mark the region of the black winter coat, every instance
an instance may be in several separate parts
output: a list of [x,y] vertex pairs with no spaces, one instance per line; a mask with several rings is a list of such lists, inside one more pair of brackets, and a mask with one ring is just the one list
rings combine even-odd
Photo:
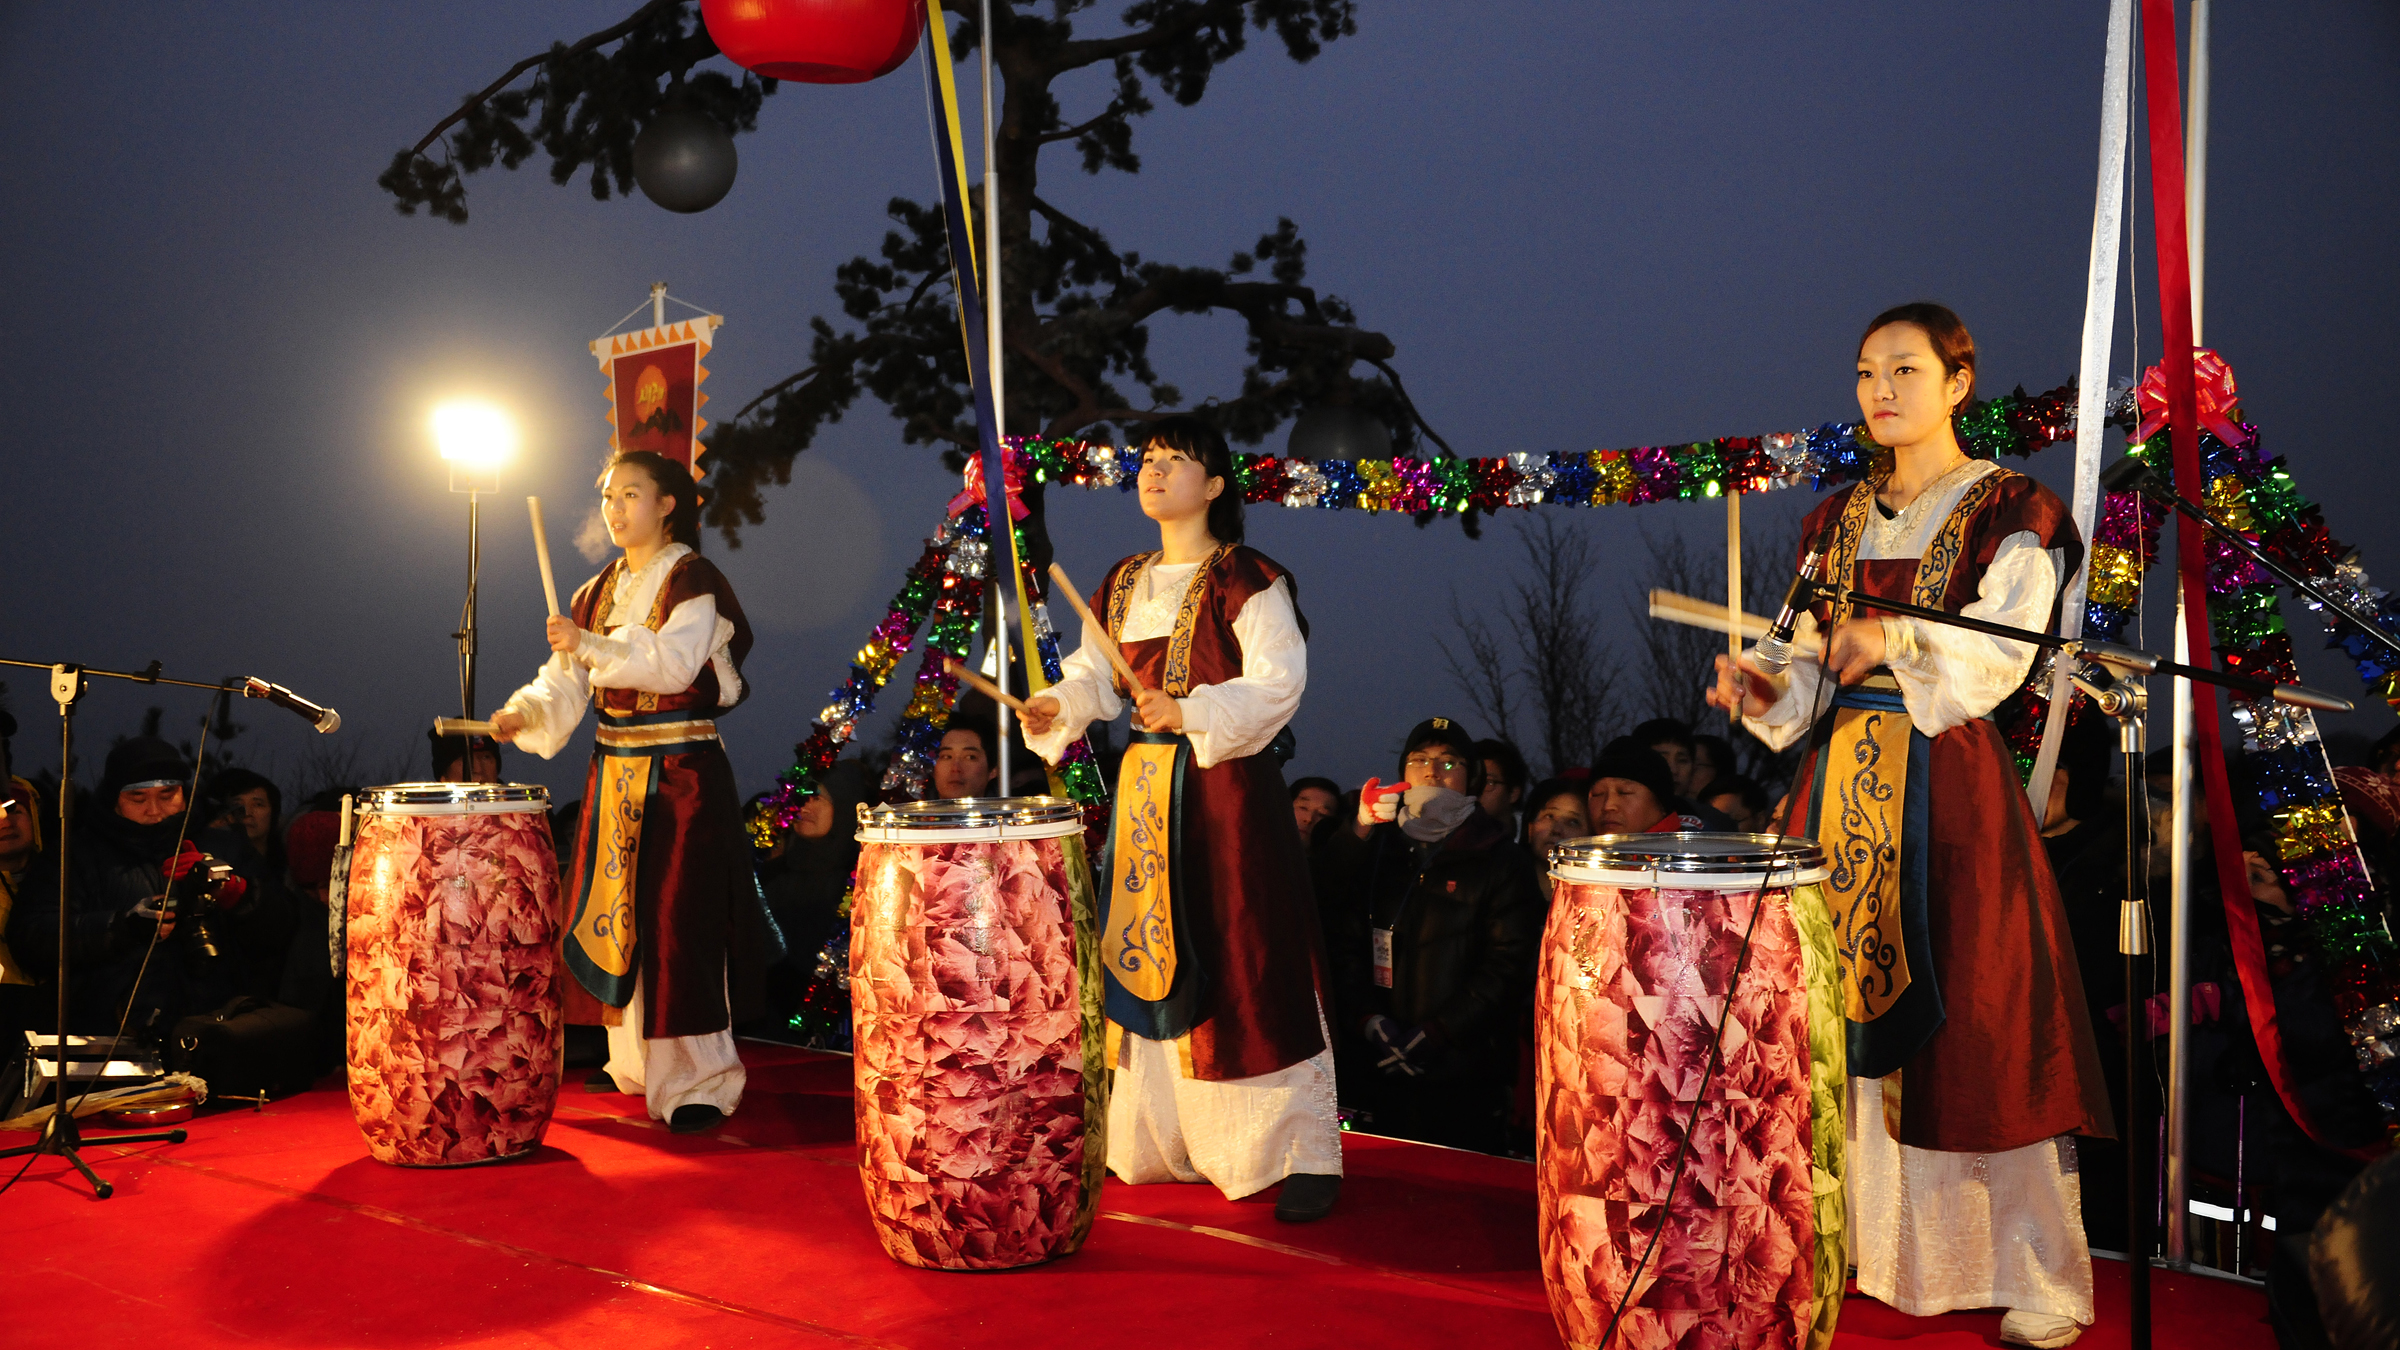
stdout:
[[[180,817],[145,828],[107,810],[80,811],[70,858],[70,1023],[77,1034],[113,1033],[122,1018],[129,1034],[163,1037],[182,1016],[215,1009],[248,988],[253,971],[249,950],[272,902],[254,876],[240,906],[206,920],[221,955],[212,958],[202,949],[194,923],[184,922],[143,961],[155,923],[132,912],[166,889],[161,867],[174,851]],[[55,902],[33,907],[21,918],[33,950],[55,952],[57,927]],[[234,836],[206,829],[193,835],[198,848],[221,858],[243,852]],[[12,938],[20,923],[12,916]]]
[[[1427,1032],[1431,1053],[1416,1055],[1434,1079],[1505,1080],[1516,1069],[1515,1036],[1521,1008],[1530,1000],[1546,904],[1538,869],[1503,824],[1478,810],[1434,847],[1421,846],[1392,824],[1377,825],[1363,841],[1348,829],[1337,829],[1327,843],[1327,879],[1335,893],[1333,963],[1346,1039],[1355,1043],[1367,1018],[1379,1013]],[[1392,931],[1392,987],[1385,989],[1374,983],[1373,929]]]

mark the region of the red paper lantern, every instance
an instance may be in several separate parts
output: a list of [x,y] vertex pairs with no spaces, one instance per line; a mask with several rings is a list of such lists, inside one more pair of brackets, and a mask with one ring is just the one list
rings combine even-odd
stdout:
[[780,80],[827,84],[857,83],[879,78],[904,62],[922,37],[927,14],[923,0],[702,0],[702,16],[709,34],[727,58],[761,76]]

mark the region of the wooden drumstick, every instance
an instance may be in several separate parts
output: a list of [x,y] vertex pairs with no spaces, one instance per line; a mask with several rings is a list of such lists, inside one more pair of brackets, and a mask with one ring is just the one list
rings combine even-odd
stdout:
[[1085,641],[1098,648],[1137,698],[1147,689],[1103,624],[1097,620],[1081,596],[1079,591],[1061,565],[1054,562],[1048,571],[1070,605],[1085,625]]
[[[1648,592],[1648,612],[1651,617],[1755,640],[1765,636],[1771,624],[1768,620],[1755,614],[1741,613],[1737,622],[1728,618],[1729,606],[1686,596],[1661,589]],[[1813,660],[1821,660],[1822,642],[1795,640],[1795,654]]]
[[946,658],[945,665],[948,672],[973,688],[998,702],[1022,714],[1025,710],[1024,702],[971,669],[955,658]]
[[437,717],[434,721],[434,735],[446,737],[455,736],[494,735],[494,724],[488,720],[474,720],[457,718]]
[[545,533],[539,498],[529,496],[528,500],[532,529],[549,616],[556,617],[561,615],[550,557],[547,549]]

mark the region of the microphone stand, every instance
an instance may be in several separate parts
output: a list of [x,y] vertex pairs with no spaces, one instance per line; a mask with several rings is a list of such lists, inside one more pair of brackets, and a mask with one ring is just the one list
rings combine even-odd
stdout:
[[[74,788],[71,776],[74,712],[94,675],[139,683],[227,691],[241,683],[233,678],[211,684],[163,677],[161,662],[154,661],[140,673],[0,658],[0,665],[48,671],[50,694],[58,706],[60,721],[60,766],[58,816],[58,941],[56,983],[56,1078],[54,1111],[36,1143],[0,1150],[0,1159],[28,1155],[51,1154],[64,1157],[93,1187],[99,1200],[112,1197],[114,1186],[98,1177],[80,1155],[82,1140],[69,1103],[68,1059],[70,911],[69,888]],[[185,1142],[188,1132],[179,1128],[165,1131],[108,1136],[108,1143]]]
[[2282,685],[2167,660],[2147,651],[2112,643],[2064,638],[1876,596],[1834,582],[1805,582],[1813,596],[2023,642],[2058,651],[2080,663],[2071,678],[2117,726],[2125,780],[2125,895],[2120,906],[2119,939],[2126,988],[2125,1053],[2128,1254],[2131,1288],[2131,1346],[2138,1350],[2150,1347],[2150,1209],[2143,1192],[2152,1167],[2149,1129],[2141,1127],[2146,1103],[2147,1018],[2145,964],[2151,953],[2147,878],[2142,849],[2149,830],[2142,797],[2133,790],[2142,780],[2141,736],[2147,701],[2142,675],[2162,673],[2321,711],[2352,711],[2351,701],[2298,685]]
[[2102,486],[2110,492],[2130,491],[2139,493],[2156,504],[2177,511],[2257,565],[2394,652],[2400,654],[2400,639],[2327,593],[2320,585],[2259,549],[2245,533],[2221,521],[2194,502],[2180,494],[2143,461],[2128,454],[2101,476]]

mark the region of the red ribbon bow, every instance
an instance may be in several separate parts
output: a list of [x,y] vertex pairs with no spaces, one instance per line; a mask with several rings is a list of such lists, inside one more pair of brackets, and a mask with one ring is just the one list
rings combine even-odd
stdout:
[[[968,459],[964,473],[964,489],[948,503],[947,514],[955,518],[972,505],[988,505],[988,494],[984,478],[983,457],[980,453]],[[1012,522],[1024,520],[1029,512],[1021,500],[1025,458],[1022,452],[1003,450],[1004,486]]]
[[[2229,446],[2239,444],[2243,435],[2231,416],[2238,403],[2234,377],[2227,363],[2211,349],[2195,348],[2194,367],[2198,416],[2202,425]],[[2145,442],[2168,423],[2169,419],[2164,363],[2148,368],[2136,392],[2142,418],[2133,439]]]

